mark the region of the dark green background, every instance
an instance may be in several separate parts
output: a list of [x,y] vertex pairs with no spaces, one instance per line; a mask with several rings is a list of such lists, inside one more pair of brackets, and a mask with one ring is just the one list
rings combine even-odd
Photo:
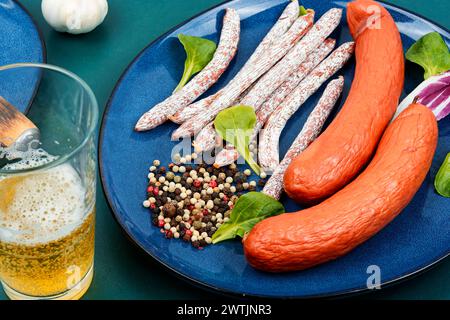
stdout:
[[[220,0],[109,0],[109,13],[104,23],[94,31],[86,35],[73,36],[54,32],[43,20],[39,0],[22,0],[21,2],[31,13],[43,32],[48,52],[48,63],[63,67],[76,73],[88,82],[95,93],[102,111],[115,84],[122,72],[139,51],[157,37],[178,24],[198,13],[223,1]],[[96,261],[94,282],[85,297],[87,299],[181,299],[218,297],[214,294],[197,288],[176,277],[135,248],[125,237],[114,220],[106,203],[100,186],[98,187]],[[450,299],[450,258],[422,275],[378,292],[362,295],[363,298],[412,299]],[[389,2],[418,13],[450,29],[450,22],[448,18],[450,11],[450,2],[441,0],[390,0]],[[5,298],[4,294],[0,291],[0,299]]]

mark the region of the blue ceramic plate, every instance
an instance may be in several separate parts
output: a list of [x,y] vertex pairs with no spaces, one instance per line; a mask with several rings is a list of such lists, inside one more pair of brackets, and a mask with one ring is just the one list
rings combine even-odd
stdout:
[[[151,106],[169,96],[182,73],[184,53],[175,36],[182,33],[218,40],[224,8],[232,7],[238,10],[242,20],[242,37],[238,53],[229,69],[211,91],[215,91],[229,81],[247,59],[263,36],[273,24],[288,2],[284,0],[248,0],[227,2],[198,16],[159,38],[142,51],[123,74],[109,101],[103,120],[100,147],[101,174],[104,190],[118,222],[133,241],[150,255],[178,274],[199,284],[224,292],[267,297],[304,297],[337,295],[365,290],[368,276],[367,270],[370,265],[378,265],[381,270],[381,282],[385,284],[410,276],[434,264],[448,255],[450,247],[450,200],[437,195],[433,188],[433,179],[446,154],[450,149],[450,123],[447,119],[440,122],[439,145],[428,177],[410,205],[390,224],[375,236],[342,258],[305,271],[282,274],[269,274],[255,270],[247,264],[239,241],[230,241],[198,250],[181,241],[164,239],[158,228],[151,226],[148,212],[141,204],[146,195],[147,173],[153,159],[160,159],[162,163],[169,163],[171,150],[175,144],[170,142],[170,134],[177,127],[169,122],[147,133],[135,133],[133,128],[137,118]],[[398,8],[386,5],[399,27],[405,49],[421,36],[431,31],[438,31],[450,43],[450,33],[424,19]],[[308,100],[287,125],[281,139],[281,153],[285,152],[320,96],[320,92]],[[315,8],[318,17],[332,7],[345,7],[347,1],[307,0],[302,3],[307,7]],[[423,72],[416,66],[408,63],[405,88],[405,93],[409,92],[420,83]],[[345,75],[346,81],[344,98],[348,93],[354,70],[353,60],[339,73]],[[351,40],[344,18],[342,25],[333,35],[340,43]],[[286,198],[282,199],[288,211],[299,210],[298,206]]]
[[[31,17],[28,13],[18,2],[10,0],[0,0],[0,66],[10,64],[22,62],[45,62],[46,58],[45,46],[39,30]],[[40,78],[38,70],[27,72],[23,72],[20,78],[11,72],[3,72],[0,78],[0,95],[3,97],[23,112],[27,111],[38,85]]]

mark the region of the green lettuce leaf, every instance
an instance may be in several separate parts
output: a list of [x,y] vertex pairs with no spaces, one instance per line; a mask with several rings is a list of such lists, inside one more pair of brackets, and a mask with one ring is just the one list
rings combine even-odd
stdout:
[[199,37],[192,36],[181,34],[179,34],[178,37],[184,48],[186,53],[186,58],[185,62],[183,75],[179,83],[173,92],[175,92],[181,88],[190,80],[192,76],[201,71],[212,59],[216,49],[216,45],[213,41]]
[[259,175],[261,171],[259,166],[250,154],[249,146],[250,140],[256,121],[256,115],[254,110],[251,106],[238,105],[226,109],[220,112],[216,117],[214,121],[215,129],[221,138],[235,146],[236,149],[249,165],[255,173]]
[[437,192],[441,195],[445,197],[449,197],[450,199],[450,153],[448,153],[435,178],[434,185]]
[[305,8],[304,6],[300,6],[299,9],[299,16],[302,16],[308,14],[308,12]]
[[245,233],[249,232],[253,227],[257,223],[268,217],[276,215],[285,212],[285,210],[282,204],[273,198],[261,192],[250,192],[243,195],[239,198],[234,207],[230,216],[230,220],[219,227],[212,237],[212,242],[217,243],[226,240],[235,238],[236,236],[243,237]]
[[449,50],[444,40],[438,32],[431,32],[422,37],[407,50],[406,59],[422,66],[425,71],[424,78],[426,79],[431,76],[439,74],[450,69],[450,55]]

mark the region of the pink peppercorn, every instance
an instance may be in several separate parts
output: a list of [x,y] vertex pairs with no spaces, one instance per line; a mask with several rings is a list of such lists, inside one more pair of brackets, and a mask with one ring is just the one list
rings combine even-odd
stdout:
[[185,234],[189,236],[192,236],[192,231],[190,230],[186,230]]
[[200,182],[197,178],[193,183],[194,187],[198,188],[199,187],[201,186],[201,180]]
[[158,187],[154,187],[153,192],[153,193],[156,197],[159,193],[159,188]]
[[216,180],[211,180],[209,184],[210,187],[213,188],[217,187],[217,185],[218,185]]
[[154,186],[149,186],[147,189],[148,194],[149,193],[152,193],[154,188],[152,187]]
[[158,226],[161,227],[163,227],[165,223],[164,220],[159,220],[158,222]]

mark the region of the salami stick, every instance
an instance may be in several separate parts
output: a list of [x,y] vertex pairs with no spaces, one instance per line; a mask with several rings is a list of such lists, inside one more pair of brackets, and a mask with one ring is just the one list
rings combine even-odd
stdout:
[[[214,94],[204,98],[194,103],[187,106],[173,115],[168,118],[174,123],[181,124],[190,119],[200,112],[205,111],[211,104],[220,94],[221,90]],[[245,91],[233,104],[239,104],[244,97]]]
[[[257,119],[251,141],[255,141],[256,138],[260,130],[269,117],[276,108],[295,87],[333,50],[336,42],[334,39],[328,39],[322,44],[312,53],[308,57],[293,74],[288,77],[282,85],[275,90],[267,101],[263,103],[263,104],[256,113]],[[220,167],[231,164],[233,162],[239,157],[236,150],[232,148],[226,148],[219,152],[216,157],[216,166]],[[245,104],[244,100],[241,104]]]
[[286,33],[292,25],[297,19],[299,15],[299,5],[297,0],[294,0],[286,7],[274,25],[266,35],[257,47],[253,53],[244,66],[245,69],[250,66],[258,59],[275,43],[279,40],[282,35]]
[[217,97],[220,93],[220,91],[217,93],[204,98],[194,103],[193,103],[178,111],[173,115],[168,117],[173,123],[181,124],[194,116],[199,112],[202,110],[206,110],[209,106]]
[[354,42],[346,42],[338,48],[328,57],[317,66],[286,98],[275,110],[268,119],[261,136],[258,153],[260,165],[267,171],[274,170],[279,163],[278,147],[279,143],[279,138],[284,127],[289,119],[308,98],[318,90],[320,86],[344,65],[352,55],[354,48]]
[[[278,41],[283,34],[288,30],[297,18],[299,14],[299,8],[298,1],[294,0],[286,7],[277,21],[266,35],[242,68],[247,68],[257,60],[274,42]],[[207,109],[212,102],[219,96],[222,90],[197,102],[189,105],[178,111],[172,116],[169,117],[170,120],[176,123],[180,124],[196,115],[197,113]]]
[[231,164],[236,161],[239,157],[239,154],[237,150],[232,146],[227,146],[227,147],[223,149],[216,155],[215,160],[214,167],[218,168]]
[[182,88],[162,102],[156,105],[147,112],[140,118],[135,127],[135,131],[144,131],[149,130],[161,124],[166,121],[168,117],[191,103],[202,94],[216,82],[226,69],[233,58],[237,50],[240,34],[240,21],[238,13],[233,9],[228,8],[224,17],[223,24],[219,44],[212,59],[202,71],[200,72]]
[[275,169],[272,175],[267,182],[262,192],[277,199],[279,199],[283,190],[283,178],[285,170],[294,158],[309,146],[310,143],[313,142],[320,133],[323,126],[342,92],[344,83],[344,79],[342,76],[330,82],[325,89],[323,94],[318,103],[309,116],[304,125],[301,131],[294,141],[281,162]]
[[[200,131],[195,138],[192,144],[194,147],[197,153],[210,150],[219,144],[223,140],[217,133],[214,128],[213,122],[211,122]],[[235,105],[240,103],[240,101],[244,96],[240,96],[233,104]],[[204,100],[208,98],[202,99]]]
[[332,9],[325,13],[319,20],[306,36],[295,46],[293,50],[286,55],[283,59],[268,72],[264,76],[247,96],[244,100],[246,105],[253,105],[257,110],[283,82],[293,73],[312,51],[325,41],[325,40],[338,25],[342,15],[342,10],[338,9]]
[[202,112],[198,114],[190,120],[182,124],[172,135],[172,140],[177,140],[182,137],[192,135],[197,133],[204,127],[213,120],[217,113],[226,108],[234,101],[249,87],[274,65],[277,61],[281,59],[310,28],[312,24],[314,14],[311,12],[298,18],[287,32],[257,60],[247,68],[243,68],[227,85],[222,91],[222,93],[211,105],[206,112]]
[[217,154],[215,158],[215,163],[212,165],[216,168],[219,168],[225,165],[228,165],[235,162],[239,157],[240,156],[238,152],[234,147],[234,146],[228,144]]
[[210,150],[210,149],[214,148],[217,142],[220,142],[220,138],[216,133],[213,123],[212,122],[209,124],[199,132],[195,139],[193,143],[194,148],[197,153],[204,151]]
[[274,91],[267,101],[264,102],[257,112],[257,123],[254,130],[254,136],[256,136],[274,110],[281,104],[288,94],[292,92],[298,85],[319,63],[323,61],[334,48],[336,43],[335,39],[327,39],[301,64],[297,71],[290,75],[283,84]]

